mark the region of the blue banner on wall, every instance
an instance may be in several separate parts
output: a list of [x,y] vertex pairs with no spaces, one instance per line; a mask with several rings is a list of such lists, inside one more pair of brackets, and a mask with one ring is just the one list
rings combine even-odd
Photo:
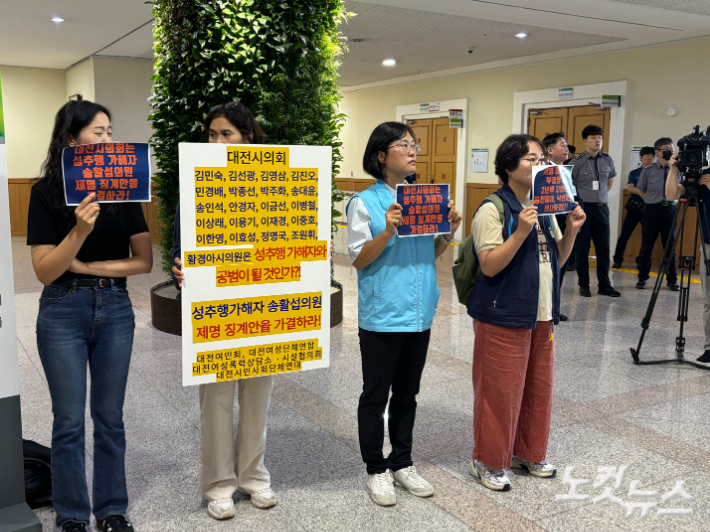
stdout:
[[533,176],[533,202],[538,208],[537,212],[538,216],[561,214],[573,211],[576,206],[574,200],[576,193],[571,176],[572,166],[533,166],[532,170]]
[[403,237],[426,235],[447,234],[451,232],[451,225],[448,219],[449,185],[423,185],[396,185],[397,203],[402,206],[403,223],[398,229],[398,236]]
[[126,202],[150,202],[151,172],[149,150],[149,143],[115,143],[111,142],[73,146],[65,148],[63,152],[63,167],[66,203],[70,206],[77,206],[88,194],[95,193],[97,202],[107,203]]

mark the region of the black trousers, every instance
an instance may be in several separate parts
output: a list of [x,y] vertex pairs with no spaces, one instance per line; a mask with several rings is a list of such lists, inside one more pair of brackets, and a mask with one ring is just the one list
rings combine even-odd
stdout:
[[609,210],[607,205],[599,205],[595,203],[583,203],[582,207],[586,215],[586,220],[579,231],[576,241],[576,257],[578,281],[579,286],[588,288],[590,284],[589,271],[589,253],[592,241],[595,245],[597,265],[597,276],[599,288],[612,287],[609,277],[610,259],[610,233]]
[[[419,392],[430,336],[430,329],[422,332],[405,333],[395,332],[372,332],[360,328],[359,333],[364,385],[358,408],[358,426],[361,455],[367,467],[368,474],[378,474],[390,469],[394,471],[411,466],[412,435],[417,405],[416,397]],[[392,451],[386,459],[383,455],[384,429],[384,416],[389,398],[388,425]]]
[[[676,213],[676,207],[673,203],[666,206],[659,204],[647,204],[645,208],[645,215],[643,227],[643,235],[641,249],[639,257],[639,281],[645,281],[649,278],[649,274],[652,263],[652,255],[655,244],[660,232],[663,247],[665,248],[668,238],[675,238],[670,234]],[[675,261],[675,245],[672,245],[670,251],[670,262],[666,277],[667,281],[673,283],[677,282],[677,277]]]
[[641,212],[628,211],[622,225],[621,233],[617,241],[614,256],[614,263],[623,263],[623,257],[627,243],[636,227],[639,223],[643,224],[644,214]]

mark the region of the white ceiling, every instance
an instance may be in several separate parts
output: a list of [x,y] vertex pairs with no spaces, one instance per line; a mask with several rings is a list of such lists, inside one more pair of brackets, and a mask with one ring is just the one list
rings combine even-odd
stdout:
[[710,1],[706,0],[615,0],[613,1],[621,2],[643,6],[654,7],[674,11],[678,11],[686,13],[710,16]]
[[[478,71],[575,57],[710,36],[710,0],[435,0],[346,0],[347,9],[358,14],[343,27],[350,51],[344,56],[340,82],[345,91]],[[92,55],[150,59],[152,55],[152,8],[142,0],[0,0],[0,65],[65,69]],[[398,62],[395,67],[382,67],[381,60],[392,57]],[[513,35],[522,29],[530,35],[522,41]],[[49,19],[60,15],[66,22],[57,25]],[[352,39],[365,39],[361,44]]]
[[[61,69],[65,69],[102,49],[152,20],[152,7],[143,0],[0,0],[0,65]],[[56,15],[66,21],[58,25],[50,20]],[[143,49],[141,53],[145,51],[143,42],[139,48]],[[130,35],[126,40],[132,40]]]
[[[345,87],[381,81],[393,78],[490,63],[504,60],[529,57],[556,51],[574,49],[623,40],[619,38],[509,22],[409,9],[352,1],[347,3],[347,10],[358,15],[349,20],[342,32],[347,36],[349,51],[344,57],[340,75],[340,84]],[[388,57],[396,59],[396,67],[384,67],[381,62]],[[529,36],[522,40],[514,36],[523,29]],[[365,39],[354,43],[353,39]]]

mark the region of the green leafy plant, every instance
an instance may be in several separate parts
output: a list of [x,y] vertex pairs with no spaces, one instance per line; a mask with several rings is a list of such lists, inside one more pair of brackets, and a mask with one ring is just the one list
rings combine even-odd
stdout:
[[[155,61],[150,118],[154,131],[151,141],[158,169],[154,179],[159,203],[159,220],[162,226],[161,246],[164,272],[170,272],[174,215],[179,196],[178,143],[203,141],[203,120],[212,106],[231,101],[241,101],[253,111],[271,144],[331,146],[333,150],[332,175],[337,176],[342,157],[339,136],[346,115],[338,113],[338,104],[342,96],[337,87],[337,72],[345,46],[338,28],[348,17],[341,0],[156,0],[153,4]],[[333,206],[343,198],[333,180],[331,188],[331,206],[333,219],[341,215]],[[334,223],[330,233],[338,231]]]

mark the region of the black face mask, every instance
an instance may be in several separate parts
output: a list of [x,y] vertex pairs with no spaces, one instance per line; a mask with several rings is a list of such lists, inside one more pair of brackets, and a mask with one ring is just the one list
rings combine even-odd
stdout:
[[668,162],[671,158],[674,152],[673,150],[664,150],[662,154],[663,159],[667,160]]

